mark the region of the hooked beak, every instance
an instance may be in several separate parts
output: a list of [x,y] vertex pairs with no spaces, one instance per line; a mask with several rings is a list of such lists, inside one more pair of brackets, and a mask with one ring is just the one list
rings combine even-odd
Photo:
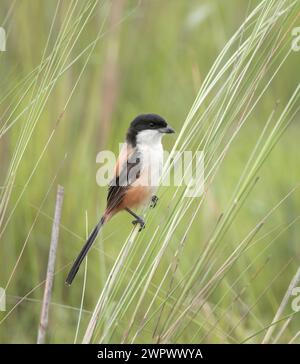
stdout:
[[171,127],[168,125],[167,127],[161,128],[158,130],[162,133],[169,134],[175,133],[175,130]]

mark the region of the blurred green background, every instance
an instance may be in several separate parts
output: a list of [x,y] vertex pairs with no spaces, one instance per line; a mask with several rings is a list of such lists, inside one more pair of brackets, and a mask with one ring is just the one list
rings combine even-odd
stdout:
[[[73,342],[75,334],[82,291],[83,268],[71,288],[66,287],[64,282],[69,266],[82,246],[86,231],[86,213],[90,230],[105,207],[106,188],[96,186],[96,173],[99,167],[96,162],[96,156],[99,151],[107,149],[117,152],[130,121],[139,113],[154,112],[165,117],[175,129],[179,131],[206,75],[226,42],[258,1],[236,0],[143,0],[118,0],[111,2],[100,2],[69,56],[70,61],[98,36],[99,29],[103,26],[103,35],[97,43],[63,115],[59,119],[86,60],[85,56],[80,58],[59,78],[37,122],[18,169],[7,210],[2,221],[0,247],[0,286],[5,287],[26,241],[26,245],[7,289],[7,312],[0,312],[0,343],[31,343],[36,341],[43,291],[43,284],[34,290],[6,317],[6,313],[45,278],[57,183],[65,188],[62,219],[47,342],[56,343]],[[300,262],[299,239],[299,222],[287,227],[299,214],[300,195],[297,189],[274,214],[268,223],[266,232],[280,226],[287,228],[259,257],[256,263],[245,275],[237,291],[245,289],[242,297],[231,307],[229,302],[223,302],[222,307],[229,310],[229,315],[240,318],[255,303],[250,314],[234,332],[235,339],[242,338],[270,323]],[[0,114],[1,126],[5,123],[13,107],[22,98],[25,88],[18,83],[40,64],[56,9],[57,13],[49,42],[49,50],[53,45],[70,6],[70,1],[16,1],[2,0],[0,7],[0,22],[7,32],[7,51],[0,53],[0,95],[1,99],[16,86],[14,90],[1,104]],[[249,121],[232,146],[210,191],[206,202],[190,232],[178,273],[179,277],[191,264],[200,244],[206,241],[220,214],[226,206],[260,130],[277,102],[284,105],[299,82],[300,52],[294,52],[287,60],[279,75],[271,85]],[[224,251],[232,249],[234,241],[240,239],[286,194],[299,182],[299,118],[285,133],[261,171],[260,179],[227,235]],[[120,214],[104,229],[103,236],[89,255],[87,283],[80,335],[82,335],[108,273],[122,246],[124,239],[132,229],[130,216]],[[25,112],[0,139],[0,183],[3,188],[8,169],[19,138],[29,114]],[[248,252],[228,274],[228,281],[234,280],[271,240],[269,236]],[[168,207],[163,203],[158,206],[145,234],[151,235],[157,223],[163,220]],[[15,210],[13,208],[19,197],[54,128],[55,132]],[[299,322],[293,320],[280,341],[287,342],[299,330]],[[21,112],[30,100],[30,91],[17,107],[15,113]],[[217,302],[226,286],[226,280],[210,299]],[[164,140],[165,149],[170,150],[177,136]],[[213,336],[205,339],[214,342],[223,341]],[[282,274],[272,283],[272,278],[282,269]],[[85,1],[78,1],[77,10],[84,6]],[[148,337],[140,336],[140,342],[148,341]],[[163,187],[163,192],[168,196],[169,190]],[[4,225],[12,211],[9,223]]]

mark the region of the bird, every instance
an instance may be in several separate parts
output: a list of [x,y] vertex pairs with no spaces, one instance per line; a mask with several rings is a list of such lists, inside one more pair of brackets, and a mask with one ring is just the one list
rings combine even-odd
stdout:
[[125,141],[115,165],[113,177],[108,186],[106,209],[95,227],[90,234],[87,240],[72,266],[66,279],[66,284],[71,285],[78,271],[81,264],[96,238],[101,228],[116,214],[121,211],[125,211],[134,217],[133,224],[139,226],[139,231],[145,228],[145,220],[132,210],[140,207],[150,205],[153,209],[156,205],[159,198],[155,195],[162,172],[163,162],[163,154],[162,137],[166,134],[173,134],[175,131],[167,122],[164,118],[156,114],[150,114],[142,114],[133,119],[127,131]]

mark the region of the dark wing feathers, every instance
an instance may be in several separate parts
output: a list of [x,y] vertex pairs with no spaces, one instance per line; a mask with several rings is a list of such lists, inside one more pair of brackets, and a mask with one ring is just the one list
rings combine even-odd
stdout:
[[109,185],[107,199],[107,212],[111,211],[121,204],[126,191],[135,180],[139,178],[140,174],[140,161],[141,163],[140,153],[135,149],[125,160],[122,165],[119,166],[119,175],[112,180]]

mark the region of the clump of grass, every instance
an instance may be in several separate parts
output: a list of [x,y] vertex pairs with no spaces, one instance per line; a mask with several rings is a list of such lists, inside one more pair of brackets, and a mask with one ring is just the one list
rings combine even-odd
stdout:
[[[19,132],[7,170],[2,175],[3,185],[0,191],[0,240],[3,240],[4,235],[14,215],[18,211],[18,207],[29,187],[37,171],[42,160],[45,156],[60,123],[82,76],[98,41],[102,37],[105,17],[92,42],[84,46],[75,57],[73,53],[78,46],[78,42],[87,25],[100,3],[98,0],[80,4],[76,1],[72,1],[67,8],[56,38],[54,34],[54,29],[57,25],[57,18],[62,6],[60,1],[57,2],[46,44],[39,65],[21,80],[16,83],[0,100],[0,105],[11,99],[13,100],[2,115],[0,134],[0,140],[4,142],[8,133],[20,123]],[[12,193],[15,188],[15,182],[36,128],[41,121],[42,116],[62,77],[82,56],[86,57],[79,73],[63,106],[58,115],[52,115],[53,121],[49,136],[40,154],[33,165],[28,177],[23,183],[21,190],[17,190],[17,195],[10,204]],[[8,290],[27,245],[31,233],[41,212],[41,208],[46,200],[56,178],[56,174],[37,213],[5,286],[5,290]],[[18,302],[2,319],[1,324],[5,321],[19,304],[31,293],[45,282],[41,282]],[[62,163],[67,158],[65,154]]]
[[[283,133],[295,118],[299,110],[299,84],[280,113],[270,110],[270,117],[261,121],[261,133],[249,156],[248,160],[232,194],[231,200],[217,222],[208,241],[204,244],[199,241],[199,246],[195,253],[198,257],[182,275],[180,280],[176,274],[185,246],[188,242],[190,229],[195,224],[220,168],[232,145],[243,129],[253,112],[263,100],[273,79],[277,77],[291,51],[288,41],[291,28],[299,17],[299,4],[294,1],[262,1],[249,15],[221,52],[204,81],[179,134],[173,150],[203,150],[205,154],[205,187],[203,195],[195,200],[186,198],[183,189],[178,188],[171,199],[172,204],[167,215],[151,236],[139,235],[135,229],[125,242],[103,288],[84,336],[83,342],[140,342],[139,336],[155,342],[198,342],[209,331],[213,341],[235,342],[242,341],[244,333],[237,335],[238,328],[244,322],[251,310],[241,318],[230,315],[230,308],[218,323],[219,312],[209,302],[232,268],[253,244],[257,243],[257,237],[264,224],[286,199],[273,207],[241,240],[234,243],[231,251],[220,259],[224,237],[229,229],[235,224],[236,218],[257,182],[259,171]],[[185,216],[189,216],[189,223],[185,228],[185,232],[178,237],[178,229]],[[154,278],[160,269],[160,280],[155,284]],[[173,259],[168,252],[172,247]],[[135,268],[132,261],[139,261]],[[151,212],[146,218],[151,221]]]

